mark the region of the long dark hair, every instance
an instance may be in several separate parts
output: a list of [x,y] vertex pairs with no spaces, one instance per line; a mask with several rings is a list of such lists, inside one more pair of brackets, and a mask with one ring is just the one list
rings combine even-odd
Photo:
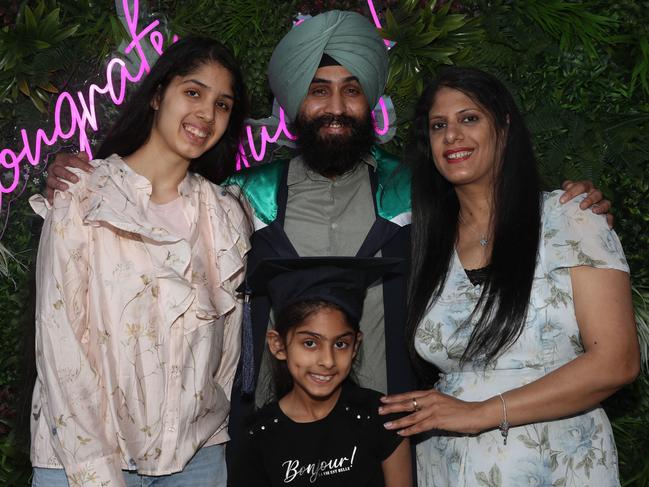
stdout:
[[131,154],[141,147],[147,140],[151,132],[155,113],[150,102],[159,94],[163,94],[172,79],[190,73],[206,63],[215,62],[231,72],[234,101],[227,129],[217,144],[211,149],[198,158],[191,161],[190,170],[202,175],[213,182],[218,183],[234,172],[234,163],[244,122],[248,109],[247,94],[239,66],[231,52],[221,43],[212,39],[200,37],[185,37],[167,48],[154,65],[149,73],[121,109],[120,114],[95,155],[99,158],[105,158],[114,153],[124,156]]
[[[317,300],[306,300],[289,305],[278,312],[275,317],[274,329],[279,335],[285,346],[288,332],[293,328],[302,324],[317,312],[324,309],[335,309],[339,311],[343,314],[346,323],[355,333],[359,333],[360,327],[358,320],[355,320],[341,308],[335,304],[330,302]],[[278,400],[290,392],[293,388],[293,379],[289,372],[286,361],[277,359],[272,356],[272,371],[274,391],[274,398]],[[353,373],[345,380],[354,382]]]
[[486,365],[517,340],[523,329],[531,291],[537,255],[541,216],[540,184],[529,133],[513,98],[501,81],[486,72],[472,68],[449,67],[440,72],[439,77],[426,88],[417,105],[414,127],[413,156],[410,161],[412,170],[412,267],[409,286],[409,309],[407,323],[410,349],[415,359],[414,341],[417,325],[439,297],[444,287],[458,233],[459,203],[453,187],[437,170],[433,161],[429,139],[429,111],[440,88],[450,88],[462,92],[485,110],[491,120],[498,138],[496,146],[502,148],[493,195],[493,244],[488,273],[479,302],[464,325],[476,321],[460,362],[477,361]]

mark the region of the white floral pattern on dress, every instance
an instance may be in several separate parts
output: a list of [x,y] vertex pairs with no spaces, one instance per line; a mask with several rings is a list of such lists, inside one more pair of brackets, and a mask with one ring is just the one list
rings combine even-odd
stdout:
[[[541,239],[531,298],[524,330],[517,342],[486,368],[476,363],[468,363],[461,367],[459,361],[471,331],[471,326],[462,326],[480,297],[481,286],[472,286],[455,252],[444,289],[438,301],[429,311],[418,327],[415,339],[416,350],[425,359],[435,364],[442,372],[436,388],[442,392],[467,401],[479,401],[534,381],[570,361],[583,352],[573,304],[569,267],[583,265],[629,271],[618,237],[607,226],[603,216],[580,210],[578,206],[583,195],[562,206],[559,202],[562,191],[544,194]],[[417,447],[418,484],[427,487],[504,487],[530,485],[542,487],[611,487],[619,485],[616,448],[610,423],[600,406],[573,417],[511,428],[506,447],[499,431],[495,430],[472,436],[434,433]]]

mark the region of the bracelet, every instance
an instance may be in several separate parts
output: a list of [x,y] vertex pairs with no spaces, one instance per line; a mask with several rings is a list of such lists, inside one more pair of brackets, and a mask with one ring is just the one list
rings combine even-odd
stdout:
[[507,419],[507,411],[505,399],[501,393],[498,394],[502,403],[503,409],[503,418],[502,422],[498,425],[498,429],[499,429],[504,440],[504,444],[506,447],[508,433],[511,426]]

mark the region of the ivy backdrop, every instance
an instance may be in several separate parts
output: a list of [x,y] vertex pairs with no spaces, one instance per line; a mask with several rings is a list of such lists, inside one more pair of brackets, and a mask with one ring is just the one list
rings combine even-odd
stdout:
[[[410,0],[376,1],[387,38],[397,42],[391,51],[388,89],[397,109],[399,130],[387,148],[397,154],[405,149],[413,102],[427,80],[442,64],[478,65],[503,79],[517,96],[531,130],[547,188],[555,188],[565,178],[591,178],[613,202],[617,229],[631,265],[636,318],[643,350],[643,373],[637,381],[608,400],[605,405],[614,425],[624,485],[649,486],[649,233],[649,150],[645,142],[649,121],[649,2],[633,0],[575,2],[558,0],[474,0],[452,1]],[[1,0],[0,5],[0,144],[18,151],[18,128],[52,130],[52,106],[58,92],[82,90],[92,82],[103,84],[106,61],[119,51],[127,37],[112,0]],[[30,168],[21,182],[25,189],[3,199],[0,216],[0,485],[28,485],[30,471],[25,439],[29,410],[28,394],[33,378],[32,271],[39,227],[26,202],[27,196],[42,189],[45,163]],[[275,44],[288,29],[297,13],[314,14],[333,8],[354,10],[370,16],[365,0],[141,0],[140,14],[145,24],[159,18],[166,33],[211,35],[227,43],[241,60],[251,95],[254,119],[269,116],[272,104],[264,69]],[[110,120],[115,110],[105,105],[100,112],[100,120]],[[0,171],[5,185],[9,175]],[[66,149],[56,144],[52,150]]]

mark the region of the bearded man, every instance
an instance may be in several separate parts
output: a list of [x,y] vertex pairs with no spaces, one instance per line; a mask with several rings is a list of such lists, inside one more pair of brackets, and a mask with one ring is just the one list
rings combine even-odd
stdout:
[[[293,132],[297,135],[298,156],[289,161],[277,161],[238,174],[229,180],[243,189],[255,212],[255,232],[252,238],[253,249],[249,255],[248,268],[251,272],[263,258],[314,256],[409,257],[410,190],[408,173],[400,168],[397,160],[376,147],[371,111],[383,93],[388,71],[387,50],[375,27],[363,16],[354,12],[331,11],[314,17],[293,28],[279,43],[271,58],[268,73],[271,89],[292,123]],[[404,338],[406,291],[405,275],[385,279],[368,289],[360,326],[364,335],[362,352],[355,373],[360,385],[384,392],[403,391],[415,384]],[[249,392],[251,382],[256,382],[256,403],[261,405],[273,396],[265,344],[270,308],[267,297],[252,296],[252,334],[254,374],[248,369],[250,361],[244,350],[241,385]],[[233,421],[237,420],[236,394],[236,390],[233,394]]]

